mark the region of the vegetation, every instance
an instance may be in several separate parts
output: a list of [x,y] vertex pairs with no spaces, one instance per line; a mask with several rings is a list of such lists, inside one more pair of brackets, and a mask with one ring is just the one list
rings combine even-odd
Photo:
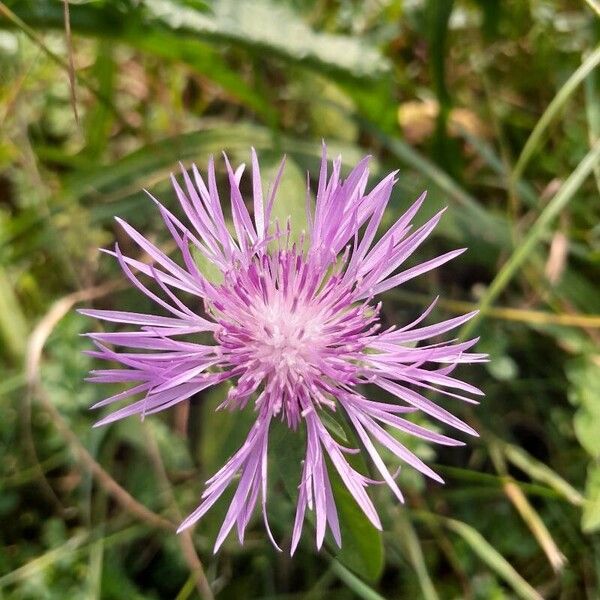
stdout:
[[[0,500],[0,597],[19,600],[78,598],[366,598],[597,598],[600,590],[600,388],[600,45],[600,3],[569,0],[343,0],[4,0],[0,2]],[[225,150],[238,162],[248,161],[250,145],[256,148],[271,180],[281,153],[288,156],[279,210],[302,220],[307,169],[315,173],[322,138],[349,168],[365,153],[372,154],[377,175],[400,168],[399,183],[386,217],[389,223],[426,188],[430,192],[423,219],[446,204],[450,209],[419,258],[464,245],[470,251],[443,269],[388,293],[385,311],[390,320],[406,323],[439,294],[438,318],[481,308],[480,317],[459,334],[481,334],[478,350],[490,353],[491,362],[467,375],[488,394],[479,407],[451,406],[482,433],[464,449],[413,448],[443,474],[447,485],[431,484],[407,467],[398,476],[408,502],[402,507],[383,486],[374,495],[386,529],[380,535],[363,520],[350,497],[337,490],[344,530],[344,549],[316,552],[309,527],[294,558],[273,549],[258,518],[243,547],[231,536],[216,557],[211,548],[226,506],[223,502],[190,534],[174,535],[174,525],[197,504],[203,481],[231,454],[244,435],[252,412],[214,413],[224,389],[201,394],[188,404],[141,422],[135,419],[97,430],[88,407],[108,391],[82,381],[94,362],[83,354],[90,342],[80,334],[96,326],[73,310],[78,306],[152,310],[124,282],[116,264],[97,251],[120,236],[112,216],[121,215],[157,241],[168,239],[143,187],[175,207],[168,176],[181,162],[204,167],[209,155]],[[271,524],[278,540],[290,533],[293,505],[285,475],[298,469],[297,449],[283,428],[275,433],[272,456]]]

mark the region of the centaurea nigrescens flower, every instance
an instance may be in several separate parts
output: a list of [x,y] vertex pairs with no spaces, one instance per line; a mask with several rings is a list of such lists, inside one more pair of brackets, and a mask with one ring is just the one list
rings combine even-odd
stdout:
[[[218,192],[214,163],[210,160],[206,181],[194,166],[191,175],[183,169],[183,186],[173,177],[173,186],[187,220],[186,224],[156,200],[159,212],[182,257],[180,265],[124,221],[118,220],[127,234],[151,260],[151,264],[123,255],[117,243],[113,253],[129,281],[170,316],[101,310],[82,310],[84,314],[110,322],[134,326],[136,331],[90,334],[98,348],[90,354],[123,367],[92,371],[90,381],[131,384],[129,388],[96,404],[96,408],[136,399],[100,420],[98,426],[132,415],[148,415],[168,408],[226,380],[231,386],[221,408],[255,411],[255,421],[243,445],[206,484],[199,507],[182,522],[180,531],[196,523],[239,475],[236,489],[215,544],[216,552],[235,524],[241,542],[259,496],[267,532],[273,542],[266,511],[269,427],[274,419],[282,419],[293,432],[305,428],[306,444],[290,552],[294,553],[299,541],[306,509],[314,510],[317,548],[321,547],[328,526],[337,544],[341,545],[340,527],[327,465],[329,461],[370,522],[381,529],[379,516],[365,489],[374,481],[351,466],[345,456],[350,451],[324,424],[321,415],[329,411],[345,416],[376,470],[401,502],[404,496],[376,448],[377,443],[425,475],[441,483],[441,478],[399,440],[394,431],[444,445],[463,445],[458,441],[408,420],[402,415],[417,411],[465,433],[477,435],[471,427],[422,394],[431,390],[470,402],[481,391],[451,375],[458,364],[485,361],[485,355],[468,352],[477,340],[416,345],[457,328],[472,317],[472,313],[431,325],[422,325],[436,301],[412,323],[382,330],[378,295],[441,265],[464,252],[460,248],[406,269],[402,266],[436,227],[443,210],[415,230],[410,223],[425,199],[425,193],[376,241],[376,235],[397,175],[392,172],[367,193],[368,157],[363,159],[343,180],[340,159],[335,160],[330,174],[324,146],[315,204],[307,193],[307,229],[292,243],[290,226],[270,218],[283,167],[283,161],[268,197],[264,197],[257,155],[251,151],[252,203],[247,205],[239,188],[244,166],[234,171],[225,157],[234,234],[230,232]],[[192,252],[200,253],[221,271],[221,281],[210,281],[200,270]],[[364,397],[362,383],[380,387],[396,400],[385,402]],[[198,343],[197,334],[209,334],[212,344]],[[141,281],[140,274],[154,281],[154,292]]]

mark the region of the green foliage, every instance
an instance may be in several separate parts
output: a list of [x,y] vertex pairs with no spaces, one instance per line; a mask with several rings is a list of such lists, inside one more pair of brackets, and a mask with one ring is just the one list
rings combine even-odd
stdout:
[[582,518],[582,529],[587,532],[593,532],[600,529],[600,370],[597,360],[597,355],[579,357],[568,364],[567,375],[570,385],[569,399],[577,408],[573,422],[575,434],[579,442],[592,458],[588,467]]
[[[78,123],[75,119],[69,82],[69,48],[64,39],[64,0],[5,0],[0,3],[0,444],[0,597],[12,600],[47,598],[193,598],[205,595],[204,577],[218,598],[596,598],[599,592],[600,468],[600,202],[599,19],[594,2],[438,1],[333,2],[286,0],[69,0]],[[331,157],[342,153],[344,170],[371,153],[374,177],[399,169],[398,184],[384,219],[387,226],[426,188],[425,214],[450,206],[433,239],[422,248],[423,256],[465,245],[470,250],[454,264],[388,294],[384,305],[385,321],[403,323],[413,319],[434,296],[441,295],[436,318],[480,308],[480,317],[460,333],[481,335],[480,349],[493,357],[487,369],[470,369],[469,377],[487,392],[481,406],[468,409],[451,398],[446,404],[482,433],[464,448],[440,448],[401,439],[445,476],[446,486],[432,484],[406,466],[397,477],[408,501],[400,507],[384,485],[372,491],[384,532],[374,530],[330,468],[344,539],[339,551],[328,534],[323,551],[315,552],[312,512],[294,559],[270,547],[259,514],[253,517],[242,548],[232,534],[216,557],[211,548],[232,494],[220,500],[189,538],[174,535],[171,527],[198,504],[203,484],[242,443],[254,418],[252,405],[240,412],[216,411],[228,390],[222,385],[165,414],[95,430],[87,407],[110,392],[82,381],[95,361],[82,353],[90,342],[79,334],[96,326],[72,310],[82,304],[125,310],[156,310],[123,284],[116,265],[96,251],[120,238],[112,216],[123,216],[159,242],[165,241],[164,227],[143,187],[177,211],[168,174],[226,150],[235,162],[249,165],[251,145],[260,155],[265,196],[284,153],[288,157],[274,212],[283,228],[289,218],[296,232],[305,224],[306,171],[315,172],[325,137]],[[270,440],[268,517],[276,537],[288,550],[305,434],[275,422]],[[359,444],[340,414],[324,420],[331,434],[351,448]],[[373,478],[372,464],[358,456],[355,467]],[[383,453],[393,472],[396,459]],[[249,190],[248,168],[241,183]]]

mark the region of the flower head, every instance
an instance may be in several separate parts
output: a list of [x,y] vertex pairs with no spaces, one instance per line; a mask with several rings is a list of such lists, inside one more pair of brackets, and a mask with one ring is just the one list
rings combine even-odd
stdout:
[[[91,372],[91,381],[132,384],[129,388],[96,404],[95,408],[130,399],[129,403],[99,421],[98,426],[135,414],[145,416],[168,408],[217,383],[230,381],[230,389],[221,406],[233,410],[255,410],[255,421],[243,445],[206,484],[199,507],[180,525],[182,530],[200,519],[239,475],[237,487],[215,545],[215,552],[235,524],[241,541],[259,496],[267,532],[275,545],[268,525],[266,506],[269,427],[274,419],[281,419],[293,430],[306,430],[306,453],[302,468],[291,548],[292,554],[298,544],[307,507],[315,512],[317,547],[322,545],[327,527],[341,546],[340,528],[326,462],[330,463],[374,527],[381,528],[380,520],[366,489],[374,481],[351,467],[345,455],[356,450],[345,446],[323,423],[324,412],[343,414],[378,472],[401,502],[402,493],[375,446],[385,447],[398,458],[434,480],[443,480],[393,435],[393,430],[439,444],[459,445],[463,443],[414,423],[402,415],[417,411],[461,431],[477,435],[471,427],[422,394],[431,390],[470,402],[481,391],[451,375],[458,364],[485,361],[485,355],[468,352],[477,340],[418,344],[463,325],[474,313],[430,325],[422,325],[436,301],[418,319],[401,327],[382,328],[379,295],[458,256],[464,249],[449,252],[408,269],[402,266],[434,229],[443,211],[415,230],[410,223],[426,197],[424,193],[376,242],[376,235],[396,178],[393,172],[367,193],[368,158],[361,160],[344,181],[339,157],[329,173],[324,146],[315,204],[307,193],[307,230],[292,240],[290,225],[270,218],[284,162],[268,195],[264,197],[257,156],[252,150],[252,203],[246,204],[239,187],[244,167],[233,170],[226,157],[234,235],[230,232],[217,189],[214,162],[210,160],[206,182],[194,165],[191,176],[182,168],[183,186],[171,178],[187,223],[155,201],[182,258],[178,264],[124,221],[118,220],[128,235],[152,260],[148,263],[123,255],[117,243],[113,253],[129,281],[170,316],[87,309],[84,314],[111,322],[136,326],[136,331],[90,334],[97,346],[94,356],[123,366]],[[193,255],[197,252],[221,271],[220,281],[209,280],[200,270]],[[362,384],[378,385],[394,399],[384,403],[364,396]],[[147,287],[139,276],[153,279],[155,292]],[[197,334],[209,335],[212,344],[199,343]]]

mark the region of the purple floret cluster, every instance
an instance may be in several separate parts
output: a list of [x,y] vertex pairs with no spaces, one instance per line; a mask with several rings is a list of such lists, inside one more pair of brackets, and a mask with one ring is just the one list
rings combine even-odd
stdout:
[[[245,202],[240,187],[244,166],[234,170],[225,157],[233,226],[230,232],[217,187],[214,162],[210,160],[206,180],[194,166],[190,173],[182,169],[183,186],[173,176],[173,185],[185,217],[185,222],[155,201],[182,260],[176,262],[127,223],[118,220],[126,233],[152,261],[146,262],[122,254],[118,244],[109,253],[115,256],[129,282],[161,308],[163,315],[101,310],[82,310],[85,315],[131,327],[132,331],[89,334],[97,348],[90,354],[120,367],[92,371],[90,381],[125,384],[126,389],[96,404],[95,409],[126,400],[126,405],[98,421],[99,426],[133,415],[145,416],[168,408],[224,381],[230,386],[220,408],[255,411],[255,421],[243,445],[207,482],[199,505],[181,524],[180,531],[198,522],[231,484],[237,486],[214,547],[216,552],[235,525],[241,542],[259,498],[268,536],[277,547],[266,517],[269,429],[274,419],[281,419],[293,432],[306,431],[306,448],[298,490],[296,514],[292,532],[291,554],[297,549],[307,509],[315,512],[316,547],[321,548],[328,527],[338,546],[342,541],[328,463],[336,472],[373,526],[381,528],[380,519],[366,489],[376,482],[351,466],[347,455],[359,451],[341,442],[322,419],[325,412],[346,419],[375,469],[401,502],[404,496],[376,447],[381,446],[431,479],[442,482],[440,477],[400,441],[405,435],[452,447],[463,443],[405,418],[416,411],[462,432],[477,435],[470,426],[424,395],[432,391],[468,402],[483,392],[452,375],[458,364],[486,361],[485,354],[469,352],[476,341],[426,342],[463,325],[475,312],[431,325],[423,325],[436,302],[414,321],[406,325],[383,328],[377,296],[437,267],[461,254],[465,249],[455,250],[409,268],[404,264],[435,229],[443,210],[416,229],[410,224],[425,199],[425,193],[378,239],[377,233],[397,176],[392,172],[368,192],[368,156],[343,179],[339,157],[329,168],[324,146],[315,202],[307,192],[306,231],[293,232],[289,222],[279,223],[271,215],[283,169],[283,162],[268,194],[264,194],[256,152],[251,154],[251,201]],[[365,383],[385,390],[388,401],[364,397]],[[219,269],[220,277],[208,279],[198,265],[207,261]]]

